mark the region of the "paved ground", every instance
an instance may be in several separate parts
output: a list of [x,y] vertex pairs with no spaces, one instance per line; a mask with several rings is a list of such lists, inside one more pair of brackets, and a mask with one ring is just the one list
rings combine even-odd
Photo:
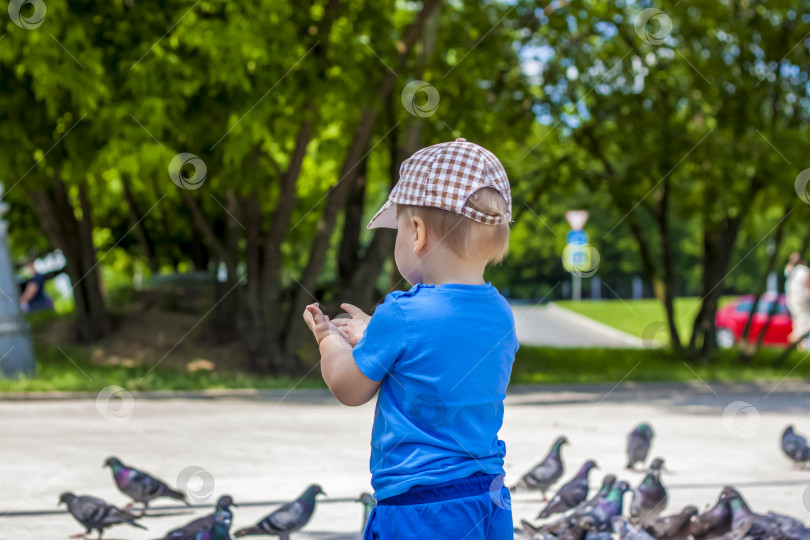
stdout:
[[519,341],[524,344],[559,347],[598,347],[621,348],[639,348],[644,346],[641,339],[554,304],[538,305],[512,304]]
[[[369,488],[368,443],[373,407],[345,408],[320,391],[303,391],[284,396],[278,392],[212,398],[170,399],[136,396],[131,404],[98,407],[94,399],[31,401],[0,401],[0,516],[11,511],[54,510],[61,490],[96,495],[122,505],[126,500],[114,489],[109,472],[100,467],[105,458],[112,454],[174,482],[183,468],[193,464],[208,470],[214,479],[213,495],[228,493],[241,503],[293,498],[310,482],[320,482],[331,498],[353,497]],[[810,482],[810,471],[794,471],[779,450],[779,434],[786,424],[795,423],[800,431],[810,432],[810,385],[797,384],[706,387],[697,381],[694,385],[638,385],[548,388],[541,391],[521,388],[510,392],[502,435],[508,446],[507,471],[509,482],[541,458],[556,435],[566,433],[572,445],[564,451],[568,477],[586,458],[596,458],[603,468],[591,480],[598,485],[604,472],[616,472],[636,485],[642,474],[623,471],[625,434],[636,423],[649,420],[657,432],[652,453],[666,457],[671,472],[663,476],[671,491],[671,511],[691,502],[703,507],[714,501],[722,486],[731,482],[739,487],[756,510],[776,509],[810,521],[803,497]],[[321,504],[302,538],[341,539],[358,538],[362,508],[353,503]],[[67,514],[31,517],[1,516],[0,539],[64,538],[81,530]],[[188,515],[147,519],[148,532],[127,528],[111,529],[105,539],[151,539],[192,517]],[[270,507],[235,508],[235,527],[245,526],[269,511]],[[539,502],[515,498],[514,510],[517,517],[531,517],[538,511]],[[752,408],[732,405],[743,400]]]

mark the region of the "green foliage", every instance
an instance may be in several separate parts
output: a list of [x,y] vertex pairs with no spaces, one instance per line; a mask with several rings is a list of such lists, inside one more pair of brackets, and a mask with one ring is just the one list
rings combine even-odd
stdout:
[[[243,342],[290,336],[302,327],[294,308],[302,278],[319,300],[339,301],[349,280],[338,261],[349,250],[360,268],[377,236],[361,227],[382,203],[411,144],[422,146],[465,136],[500,155],[513,182],[515,224],[509,258],[486,276],[516,298],[560,297],[569,278],[560,261],[568,227],[564,211],[580,207],[592,211],[587,230],[602,259],[598,275],[618,296],[629,296],[630,276],[645,274],[650,292],[666,282],[672,295],[706,295],[707,289],[753,291],[762,279],[774,226],[788,215],[779,256],[809,245],[805,226],[810,210],[792,191],[810,141],[808,87],[807,9],[785,0],[662,4],[642,2],[449,0],[440,3],[438,17],[420,18],[431,2],[319,0],[304,6],[292,0],[259,0],[246,4],[217,0],[189,1],[117,0],[100,4],[82,0],[52,0],[41,28],[23,29],[7,18],[0,25],[0,109],[4,114],[0,175],[10,203],[11,243],[16,258],[56,247],[41,229],[48,212],[36,200],[64,183],[69,211],[92,227],[90,253],[65,253],[70,260],[83,259],[74,279],[99,263],[107,291],[127,291],[131,279],[178,271],[229,269],[229,284],[244,277],[246,291],[219,321],[254,330]],[[413,117],[400,102],[401,91],[414,78],[428,81],[441,96],[435,115]],[[199,189],[185,192],[168,177],[169,162],[183,151],[203,160],[208,174]],[[376,301],[398,281],[390,259],[375,266],[378,278],[362,280]],[[375,116],[357,162],[349,159],[366,115]],[[291,209],[282,197],[298,149],[305,154],[292,185]],[[330,194],[345,181],[353,184],[350,196],[333,204],[337,217],[329,219]],[[663,11],[639,27],[638,19],[648,7]],[[260,266],[278,251],[282,260],[269,269]],[[324,250],[312,239],[329,234]],[[126,294],[106,301],[121,304]],[[312,134],[299,148],[300,135]],[[272,229],[279,215],[282,231]],[[358,180],[346,173],[364,171]]]

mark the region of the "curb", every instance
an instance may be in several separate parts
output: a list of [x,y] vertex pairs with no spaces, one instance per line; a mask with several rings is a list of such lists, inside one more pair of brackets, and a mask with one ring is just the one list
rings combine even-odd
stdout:
[[[541,394],[544,401],[553,402],[562,399],[561,394],[575,394],[581,396],[600,396],[608,392],[615,395],[647,395],[653,397],[666,397],[674,394],[687,395],[712,395],[712,391],[721,394],[771,393],[776,394],[810,394],[810,380],[788,379],[783,381],[739,382],[708,382],[710,388],[700,381],[686,382],[640,382],[628,381],[617,385],[613,383],[551,384],[520,384],[510,386],[507,391],[507,399],[518,401],[527,396],[536,397]],[[283,400],[290,403],[333,404],[338,403],[327,389],[279,389],[267,390],[245,389],[211,389],[194,391],[131,391],[133,398],[152,400],[171,400],[175,399],[190,400],[241,399],[248,400]],[[99,394],[94,392],[38,392],[28,393],[0,393],[0,402],[21,401],[95,400]]]

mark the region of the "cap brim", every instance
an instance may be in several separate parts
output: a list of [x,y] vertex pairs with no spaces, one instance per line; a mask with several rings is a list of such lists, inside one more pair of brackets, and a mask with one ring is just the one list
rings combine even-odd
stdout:
[[388,200],[375,215],[370,221],[367,226],[368,229],[385,228],[397,229],[397,219],[396,204],[389,200]]

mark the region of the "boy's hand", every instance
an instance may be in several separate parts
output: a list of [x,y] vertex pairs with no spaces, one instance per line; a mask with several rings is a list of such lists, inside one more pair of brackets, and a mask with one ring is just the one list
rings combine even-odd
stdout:
[[329,335],[334,335],[341,336],[341,332],[320,309],[317,303],[307,305],[303,314],[304,319],[309,328],[312,332],[318,344]]
[[353,347],[362,339],[371,316],[367,314],[357,307],[347,303],[342,303],[341,307],[351,318],[337,318],[332,322],[334,326],[338,327],[341,333]]

